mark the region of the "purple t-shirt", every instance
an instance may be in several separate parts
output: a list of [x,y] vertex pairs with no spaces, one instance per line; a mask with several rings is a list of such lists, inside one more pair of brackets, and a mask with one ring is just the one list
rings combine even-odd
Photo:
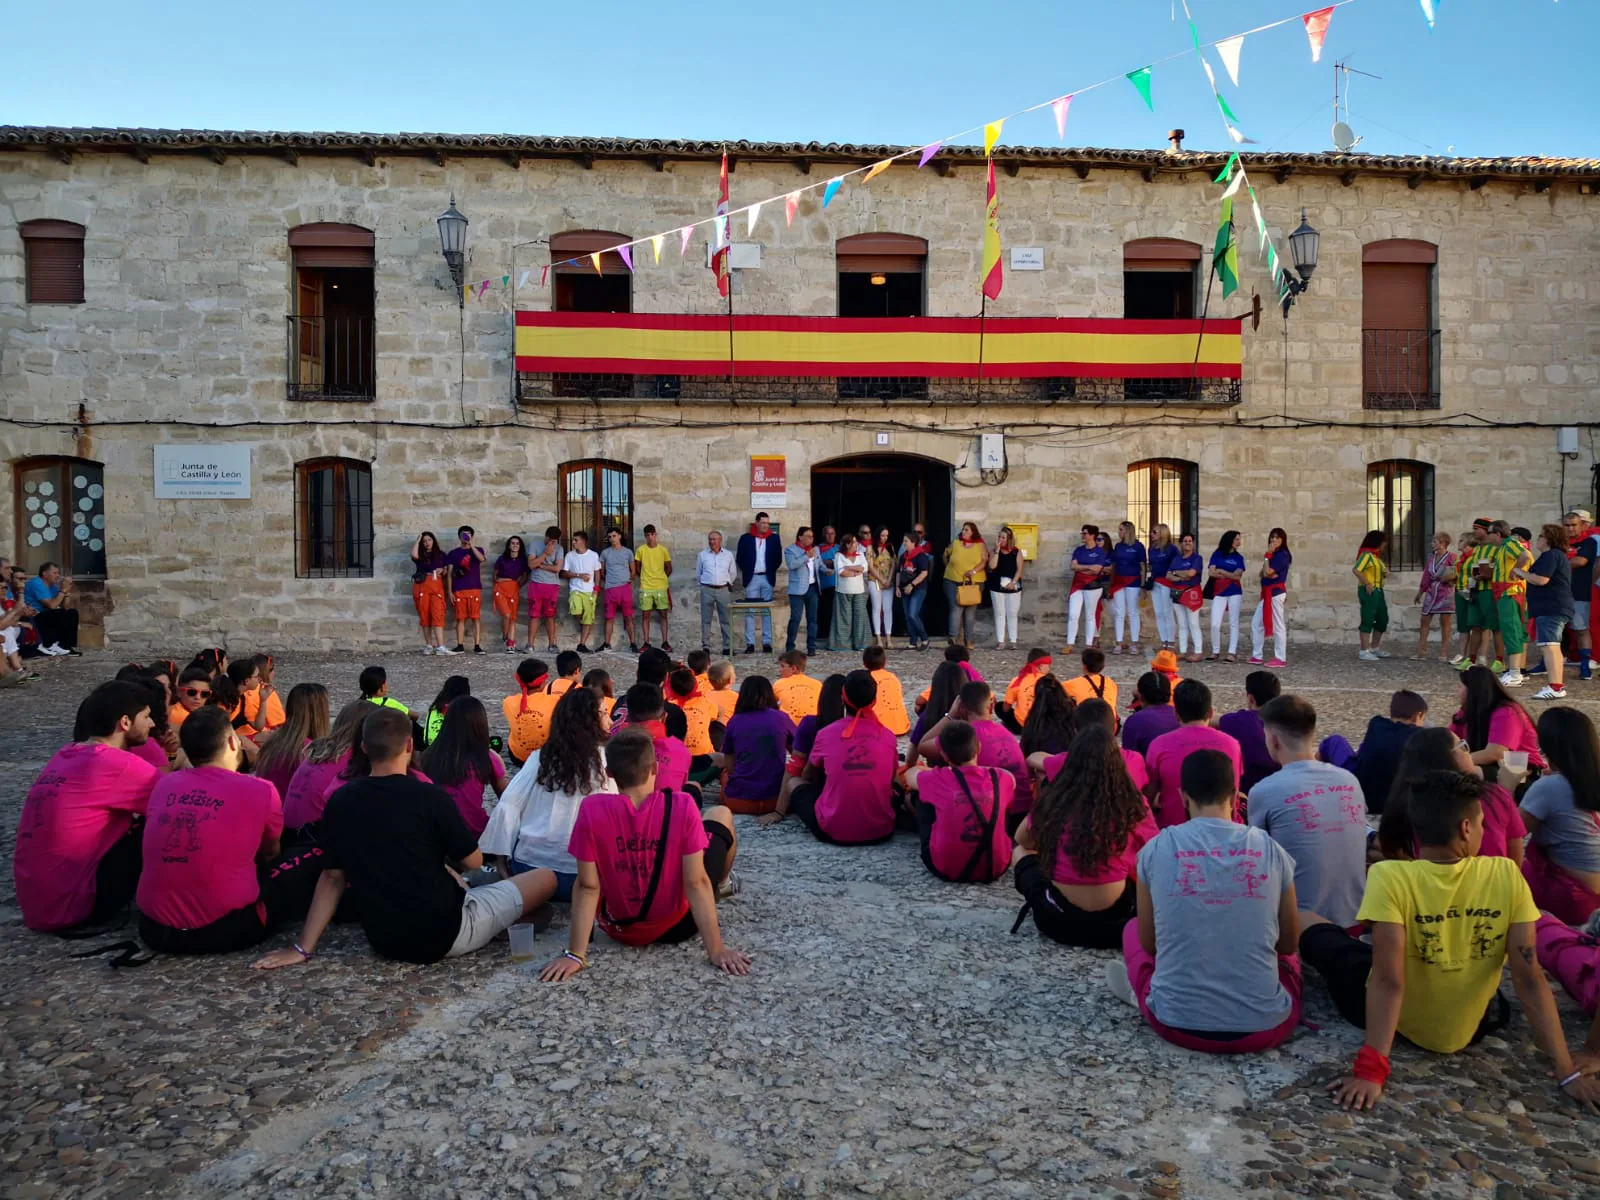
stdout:
[[783,782],[788,751],[795,734],[795,725],[790,717],[779,708],[750,713],[735,713],[727,723],[722,752],[730,763],[728,779],[724,787],[725,794],[740,800],[762,802],[776,800]]
[[466,547],[457,547],[448,553],[447,558],[452,568],[452,590],[459,592],[482,591],[482,586],[480,568],[481,564],[474,551]]
[[[1241,571],[1245,569],[1245,561],[1242,555],[1230,552],[1225,554],[1219,551],[1212,554],[1209,560],[1209,566],[1228,571]],[[1214,597],[1223,598],[1235,595],[1242,595],[1242,583],[1237,580],[1217,580],[1214,592]]]
[[1123,726],[1120,739],[1123,747],[1144,755],[1156,737],[1178,728],[1180,722],[1171,703],[1162,705],[1142,708],[1129,716]]
[[1114,577],[1131,578],[1140,576],[1142,567],[1147,560],[1146,548],[1141,542],[1135,541],[1131,543],[1113,542],[1111,556]]
[[1081,545],[1072,552],[1071,561],[1073,570],[1086,572],[1090,570],[1105,566],[1110,560],[1110,556],[1098,546],[1087,547]]
[[1235,739],[1239,745],[1243,764],[1242,789],[1248,793],[1259,782],[1279,771],[1279,766],[1267,751],[1263,722],[1258,710],[1243,709],[1226,714],[1218,720],[1218,728]]
[[793,752],[802,756],[809,756],[818,733],[819,719],[816,715],[810,715],[801,719],[797,726],[792,745]]
[[527,573],[526,560],[515,556],[500,555],[494,562],[494,576],[497,582],[502,579],[515,581],[519,580]]

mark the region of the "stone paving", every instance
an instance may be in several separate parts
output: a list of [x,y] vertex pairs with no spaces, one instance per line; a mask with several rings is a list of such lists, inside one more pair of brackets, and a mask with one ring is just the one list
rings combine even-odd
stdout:
[[[947,885],[925,875],[909,837],[869,850],[819,846],[793,822],[765,831],[740,818],[742,893],[721,907],[727,942],[755,956],[748,979],[718,977],[695,944],[639,951],[597,940],[592,968],[565,985],[542,985],[498,943],[463,961],[421,968],[382,962],[353,928],[335,928],[313,965],[270,974],[248,971],[249,954],[206,960],[161,959],[131,972],[68,957],[79,947],[24,930],[8,878],[0,888],[0,1195],[7,1197],[253,1197],[818,1196],[827,1195],[1061,1197],[1600,1196],[1599,1124],[1557,1095],[1520,1015],[1504,1036],[1449,1058],[1397,1047],[1391,1090],[1373,1115],[1347,1116],[1324,1098],[1321,1085],[1350,1062],[1360,1034],[1340,1021],[1312,975],[1305,1030],[1280,1051],[1237,1059],[1197,1055],[1162,1043],[1103,984],[1104,954],[1006,935],[1018,901],[1008,878],[987,888]],[[10,848],[22,798],[39,766],[67,736],[75,702],[119,661],[104,654],[44,666],[44,684],[0,697],[0,839]],[[1396,686],[1417,686],[1444,720],[1454,704],[1454,675],[1439,663],[1357,663],[1352,650],[1299,650],[1284,682],[1319,705],[1325,730],[1356,738]],[[394,695],[423,708],[448,672],[467,673],[495,716],[516,659],[502,653],[442,661],[413,654],[386,657]],[[361,656],[282,656],[279,688],[310,678],[329,683],[336,705],[353,694]],[[1231,709],[1246,667],[1191,666]],[[896,652],[891,663],[915,694],[939,655]],[[979,652],[979,668],[1003,684],[1021,656]],[[540,960],[565,943],[564,911],[540,943]],[[1577,684],[1573,702],[1600,715],[1600,687]],[[1127,688],[1143,661],[1112,658],[1111,673]],[[629,657],[603,657],[621,685],[632,676]],[[1569,1040],[1585,1025],[1558,991]],[[850,666],[847,655],[822,655],[814,673]]]

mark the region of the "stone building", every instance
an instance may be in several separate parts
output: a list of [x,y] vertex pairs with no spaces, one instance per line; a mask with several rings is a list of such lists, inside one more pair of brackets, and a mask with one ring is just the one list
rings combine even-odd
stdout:
[[[752,457],[783,456],[783,491],[761,501],[789,536],[799,524],[926,521],[937,542],[963,521],[1038,527],[1024,625],[1056,638],[1063,624],[1063,562],[1083,521],[1194,528],[1208,553],[1224,529],[1241,529],[1253,563],[1271,526],[1285,526],[1296,555],[1289,612],[1294,639],[1350,640],[1356,619],[1349,565],[1365,528],[1391,528],[1400,619],[1428,533],[1492,513],[1535,525],[1592,496],[1600,341],[1600,161],[1248,153],[1243,158],[1280,251],[1304,211],[1322,236],[1317,271],[1285,321],[1244,219],[1241,290],[1224,303],[1211,273],[1222,153],[997,148],[1005,291],[979,311],[985,172],[981,150],[954,148],[846,182],[824,209],[822,182],[904,148],[734,143],[731,147],[733,320],[708,268],[705,225],[681,256],[676,228],[712,215],[722,146],[705,143],[503,137],[0,128],[0,460],[0,554],[71,563],[91,639],[176,649],[211,641],[330,648],[414,645],[407,552],[417,531],[473,524],[490,544],[547,526],[659,525],[686,575],[709,527],[739,532],[751,516]],[[464,299],[441,253],[437,217],[452,200],[468,219]],[[635,245],[628,264],[607,247],[661,232],[664,246]],[[752,226],[740,209],[771,196]]]

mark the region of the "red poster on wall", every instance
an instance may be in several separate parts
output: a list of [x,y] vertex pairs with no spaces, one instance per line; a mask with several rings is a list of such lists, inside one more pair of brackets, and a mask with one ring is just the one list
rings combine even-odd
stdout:
[[787,477],[785,456],[779,455],[751,456],[751,506],[755,509],[780,509],[787,507]]

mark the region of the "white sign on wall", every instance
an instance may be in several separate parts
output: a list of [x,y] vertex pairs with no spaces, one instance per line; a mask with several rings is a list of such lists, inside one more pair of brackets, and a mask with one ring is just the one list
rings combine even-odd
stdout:
[[156,498],[193,499],[251,499],[251,446],[247,444],[228,444],[212,445],[196,444],[192,445],[155,445],[154,450],[154,493]]
[[1041,271],[1045,269],[1044,252],[1044,247],[1011,247],[1010,252],[1010,266],[1013,271]]

